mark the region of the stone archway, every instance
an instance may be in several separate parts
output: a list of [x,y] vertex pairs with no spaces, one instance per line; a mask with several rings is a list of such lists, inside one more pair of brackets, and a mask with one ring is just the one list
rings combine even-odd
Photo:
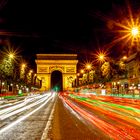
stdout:
[[55,91],[62,91],[63,88],[62,81],[63,83],[62,78],[62,73],[60,71],[56,70],[52,72],[51,75],[51,89]]
[[50,90],[51,88],[51,75],[53,71],[60,71],[62,74],[62,79],[63,83],[62,84],[63,90],[67,90],[67,89],[72,87],[72,82],[75,77],[76,77],[77,67],[78,60],[77,59],[77,54],[37,54],[37,58],[35,62],[36,62],[37,66],[37,75],[42,81],[42,85],[41,90]]

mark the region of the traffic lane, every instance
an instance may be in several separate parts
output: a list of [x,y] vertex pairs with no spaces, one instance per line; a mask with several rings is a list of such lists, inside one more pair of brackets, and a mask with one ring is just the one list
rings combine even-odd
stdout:
[[128,121],[128,123],[133,122],[133,124],[137,125],[138,123],[139,125],[140,117],[140,110],[137,108],[135,108],[126,103],[125,105],[121,105],[120,103],[116,104],[118,103],[113,103],[108,101],[108,102],[100,100],[88,98],[70,94],[69,96],[65,96],[72,99],[85,105],[94,110],[100,111],[104,114],[108,115],[108,114],[117,116],[117,117],[126,120],[124,121]]
[[106,140],[110,139],[107,135],[95,126],[91,125],[91,123],[90,123],[84,119],[79,115],[69,108],[62,99],[58,98],[58,99],[55,110],[54,114],[54,118],[52,124],[52,126],[49,132],[48,137],[48,138],[53,139],[69,140],[78,139],[92,139],[90,140],[97,139],[102,139]]
[[[45,103],[44,102],[36,112],[35,111],[26,118],[20,121],[11,127],[2,132],[3,129],[0,130],[0,139],[5,140],[9,139],[12,140],[24,140],[31,139],[29,140],[41,139],[41,137],[45,127],[48,120],[49,116],[50,113],[55,100],[52,97],[50,101],[49,99],[49,102]],[[21,118],[25,117],[23,116],[19,117]],[[15,122],[18,121],[17,119]],[[28,112],[27,116],[29,114]],[[13,125],[13,122],[12,123]]]
[[18,97],[14,100],[5,100],[5,102],[3,102],[0,106],[0,113],[1,111],[1,110],[12,107],[13,106],[21,106],[19,105],[23,103],[23,105],[27,104],[34,101],[39,99],[40,97],[41,99],[41,95],[40,94],[36,94],[34,95],[27,96],[21,97],[23,98]]
[[48,94],[43,96],[41,95],[39,98],[30,100],[31,98],[28,100],[27,99],[17,104],[16,102],[15,105],[10,106],[9,108],[5,108],[0,110],[0,129],[3,129],[3,127],[7,127],[6,126],[11,124],[13,122],[21,118],[22,116],[27,115],[31,112],[37,108],[46,100],[50,97],[52,97]]
[[111,96],[99,96],[91,95],[90,93],[89,97],[90,99],[104,101],[105,102],[116,103],[121,105],[125,105],[126,107],[126,105],[136,108],[140,109],[140,100],[139,99],[127,98],[123,97],[119,97],[115,96],[117,97]]
[[[73,100],[75,101],[69,104],[69,105],[78,112],[83,114],[81,114],[82,116],[85,112],[85,116],[82,117],[84,117],[95,125],[103,131],[115,139],[119,138],[119,139],[124,137],[124,136],[129,139],[140,139],[139,132],[140,134],[140,125],[138,116],[132,117],[132,115],[128,115],[127,113],[122,111],[123,110],[114,110],[117,108],[114,108],[114,109],[109,107],[109,110],[106,105],[106,109],[103,105],[103,102],[101,105],[97,104],[97,106],[94,101],[94,104],[92,104],[90,102],[86,102],[86,100],[82,98],[82,100],[81,101]],[[90,116],[91,114],[91,118],[86,117],[86,116]],[[110,133],[107,131],[110,130]],[[95,120],[94,121],[94,122],[91,121]],[[117,133],[118,135],[118,136],[116,135]],[[105,128],[108,128],[108,130],[107,129]],[[80,110],[81,108],[81,112]],[[99,124],[100,122],[100,126]],[[103,128],[104,126],[104,130]],[[67,103],[67,100],[66,101]],[[75,103],[76,102],[78,103]]]

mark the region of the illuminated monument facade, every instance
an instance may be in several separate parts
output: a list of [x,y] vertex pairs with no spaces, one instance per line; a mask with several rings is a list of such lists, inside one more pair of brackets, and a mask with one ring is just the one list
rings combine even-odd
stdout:
[[41,90],[50,90],[51,88],[51,83],[52,77],[51,79],[52,72],[57,71],[61,72],[62,74],[62,84],[63,90],[67,90],[67,89],[72,87],[72,81],[75,79],[77,70],[77,65],[78,61],[77,58],[77,54],[37,54],[37,59],[35,60],[37,67],[37,77],[42,80],[42,85]]

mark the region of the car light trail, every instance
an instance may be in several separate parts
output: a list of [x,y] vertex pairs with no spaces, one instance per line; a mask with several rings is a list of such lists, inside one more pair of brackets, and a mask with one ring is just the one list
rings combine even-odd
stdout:
[[46,101],[38,107],[26,115],[23,116],[10,124],[0,130],[0,134],[1,134],[5,131],[11,128],[12,127],[13,127],[20,122],[24,120],[31,115],[40,109],[44,106],[52,99],[56,96],[54,95],[50,95],[47,99],[46,97]]
[[[21,108],[10,113],[8,111],[7,115],[6,113],[0,116],[0,120],[3,120],[11,116],[19,113],[26,110],[31,108],[41,103],[42,102],[43,102],[49,97],[51,96],[46,95],[48,96],[43,96],[43,99],[41,99],[37,101],[36,102]],[[22,106],[21,104],[20,107]],[[18,106],[18,108],[19,108],[19,107]]]
[[[109,118],[115,121],[116,123],[115,122],[112,126],[110,122],[108,122],[104,121],[97,117],[92,114],[92,116],[89,112],[85,111],[67,99],[63,97],[60,98],[65,102],[73,109],[82,116],[86,119],[88,120],[95,125],[104,132],[112,138],[117,140],[120,139],[126,139],[133,140],[138,138],[139,136],[140,131],[138,128],[138,130],[132,126],[121,120],[122,118],[127,120],[127,119],[131,120],[129,118],[125,118],[126,116],[123,117],[122,114],[114,114],[109,110],[108,112],[106,109],[107,106],[106,105],[110,106],[112,104],[105,104],[105,107],[104,104],[101,102],[94,102],[94,104],[90,101],[87,99],[79,97],[75,98],[74,102],[78,100],[79,100],[78,102],[84,105],[93,109],[97,111],[99,111],[106,115]],[[129,110],[129,108],[127,106],[125,109],[125,107],[120,111],[124,111],[124,109]],[[132,111],[135,111],[134,107],[133,110],[130,109]],[[132,119],[130,122],[134,123]],[[134,122],[136,123],[137,122],[138,127],[138,121]],[[121,105],[118,105],[118,109],[120,106]],[[138,112],[140,111],[136,109]],[[117,107],[116,105],[115,108]],[[128,117],[130,117],[129,115]],[[119,124],[121,125],[118,125]]]
[[106,107],[110,108],[111,110],[113,108],[114,110],[114,108],[119,111],[122,110],[124,112],[129,114],[133,116],[133,114],[136,114],[139,118],[140,116],[140,110],[136,108],[130,107],[129,107],[127,103],[126,106],[121,105],[107,102],[105,102],[97,100],[93,100],[88,98],[76,96],[74,95],[70,95],[70,97],[75,98],[79,100],[91,103],[97,106]]
[[9,107],[7,106],[12,106],[14,104],[10,103],[9,104],[1,105],[0,108]]
[[[36,100],[37,99],[36,97],[31,100],[30,98],[28,98],[21,103],[22,104],[17,104],[14,106],[12,106],[8,108],[0,110],[0,116],[1,114],[0,119],[3,113],[4,116],[4,114],[9,113],[15,110],[24,106],[26,106],[26,104],[27,104],[32,101],[32,102]],[[47,95],[45,95],[41,96],[41,95],[37,98],[44,98],[45,96],[49,96]]]
[[[93,106],[91,107],[93,108],[96,110],[98,108],[100,111],[101,113],[103,109],[107,111],[105,112],[108,112],[109,114],[109,112],[115,116],[119,119],[121,119],[128,122],[132,122],[131,123],[136,125],[139,126],[140,118],[139,119],[140,115],[139,110],[134,108],[133,109],[133,111],[132,108],[130,109],[129,109],[128,105],[127,107],[120,108],[119,109],[120,105],[117,106],[117,104],[113,104],[113,105],[112,107],[112,103],[108,103],[104,102],[106,103],[97,100],[93,100],[83,97],[82,98],[78,96],[79,97],[75,96],[72,95],[71,97],[76,99],[77,100],[81,101],[81,103],[85,103],[87,107],[88,106],[89,108],[89,104]],[[124,110],[124,108],[127,109],[128,109],[128,110]],[[97,108],[95,109],[94,107],[95,107]],[[128,111],[130,110],[131,110],[132,111]],[[127,116],[126,114],[127,111]],[[87,102],[88,104],[86,104]],[[135,113],[135,117],[134,115]]]
[[[114,113],[110,111],[106,110],[106,108],[98,106],[98,105],[93,104],[90,102],[82,101],[78,100],[74,100],[77,102],[83,105],[88,107],[89,108],[90,108],[94,111],[100,112],[110,119],[108,120],[111,121],[111,119],[114,123],[114,121],[117,123],[112,124],[116,127],[118,127],[123,130],[127,132],[132,134],[134,137],[138,138],[139,136],[140,130],[134,127],[129,124],[125,123],[127,122],[130,122],[133,124],[133,120],[130,119],[129,116],[123,116],[118,113],[119,114],[115,113]],[[136,122],[136,125],[139,126],[139,124],[140,123]],[[127,121],[125,122],[124,123],[122,120]]]

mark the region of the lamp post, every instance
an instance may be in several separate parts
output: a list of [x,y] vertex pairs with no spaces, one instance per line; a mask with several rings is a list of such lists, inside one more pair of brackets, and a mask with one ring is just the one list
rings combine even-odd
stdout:
[[9,86],[12,86],[12,91],[15,95],[16,89],[16,82],[15,84],[16,75],[14,62],[15,56],[16,58],[15,54],[10,52],[8,55],[9,59],[10,62],[12,67],[11,66],[12,76],[13,84]]
[[98,77],[98,81],[101,82],[102,80],[101,81],[102,76],[101,67],[104,62],[106,62],[107,58],[107,52],[102,50],[100,50],[95,54],[96,60],[99,64],[99,68],[97,69],[98,71],[98,75],[99,73]]
[[120,89],[120,82],[117,82],[117,93],[119,97]]
[[76,78],[76,87],[80,86],[79,85],[79,79],[80,73],[77,73]]
[[87,84],[89,84],[89,73],[92,67],[92,65],[90,64],[86,64],[87,76]]
[[82,75],[82,84],[81,82],[82,86],[84,84],[83,79],[83,74],[85,73],[84,69],[81,69],[80,72]]
[[[131,32],[133,43],[137,44],[136,45],[136,52],[137,50],[136,55],[136,59],[135,63],[137,64],[137,59],[139,59],[139,55],[140,51],[139,42],[140,34],[140,30],[138,26],[134,26],[131,28]],[[132,89],[133,93],[132,91],[132,96],[135,97],[135,91],[134,84],[132,84],[133,91]],[[136,74],[139,81],[138,85],[140,83],[140,79],[139,75]],[[136,73],[138,72],[140,71],[136,71]],[[137,58],[137,56],[138,56],[138,57]]]
[[21,66],[20,77],[20,78],[24,80],[25,78],[25,72],[26,64],[24,62]]
[[36,82],[37,74],[35,73],[33,77],[33,84],[35,87]]
[[31,89],[33,82],[33,70],[30,70],[29,73],[29,91],[31,91]]
[[135,26],[132,27],[130,31],[132,41],[133,45],[136,43],[136,49],[138,53],[140,51],[139,44],[140,39],[139,41],[140,35],[140,31],[139,27],[135,25]]

